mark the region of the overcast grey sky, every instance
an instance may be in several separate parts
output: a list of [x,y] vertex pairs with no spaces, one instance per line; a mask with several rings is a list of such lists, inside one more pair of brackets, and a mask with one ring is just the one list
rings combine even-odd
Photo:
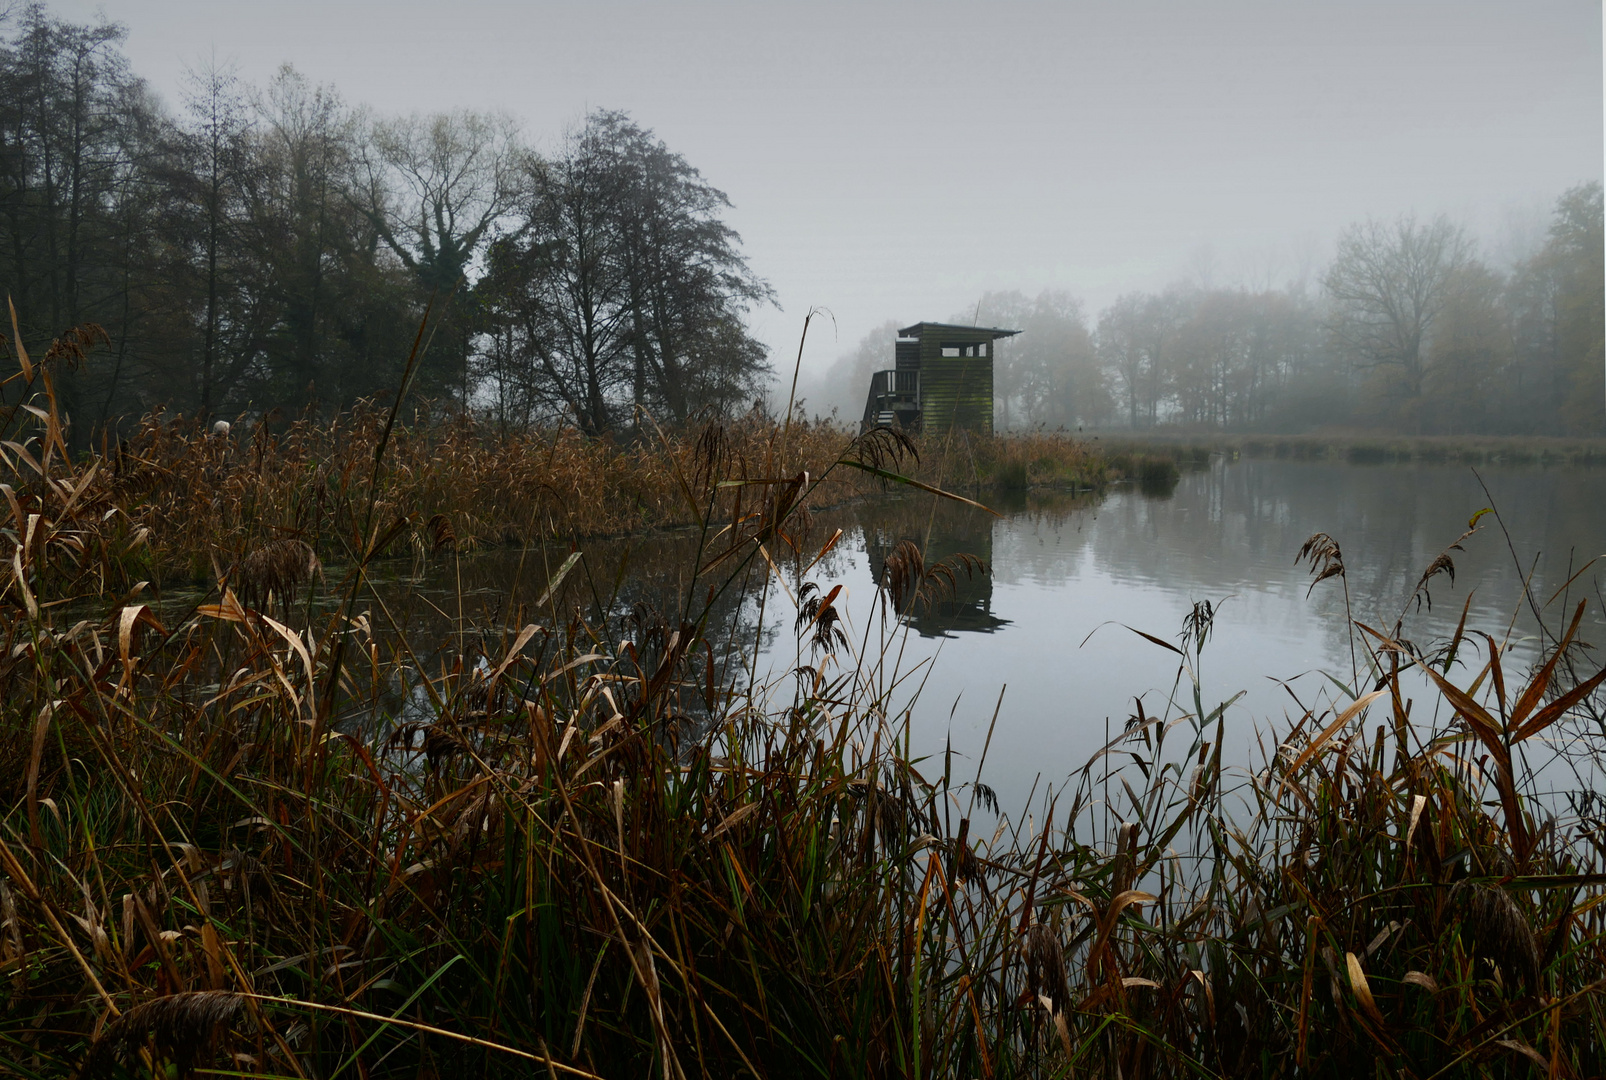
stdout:
[[1596,0],[1272,3],[605,2],[567,3],[260,0],[56,0],[53,10],[80,20],[99,10],[127,25],[133,66],[173,104],[181,70],[214,54],[260,83],[283,61],[382,113],[494,107],[518,116],[535,146],[548,146],[593,107],[626,109],[729,194],[752,266],[775,287],[784,310],[759,312],[754,326],[788,370],[803,316],[812,304],[830,308],[838,325],[810,341],[809,364],[823,364],[884,319],[945,319],[991,288],[1064,288],[1086,300],[1090,317],[1121,292],[1204,271],[1223,284],[1317,272],[1338,228],[1361,217],[1448,211],[1496,242],[1531,225],[1564,188],[1602,176],[1602,18]]

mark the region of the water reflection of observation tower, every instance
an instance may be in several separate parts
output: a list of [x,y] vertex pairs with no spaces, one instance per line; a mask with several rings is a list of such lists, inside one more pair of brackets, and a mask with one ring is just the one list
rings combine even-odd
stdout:
[[[951,637],[963,632],[989,633],[1009,623],[992,612],[993,518],[971,507],[939,501],[934,509],[928,498],[899,499],[894,513],[879,515],[865,525],[865,542],[871,573],[878,584],[886,580],[887,561],[905,540],[922,549],[929,596],[906,612],[905,621],[923,637]],[[931,568],[945,562],[954,574],[951,585],[946,575],[930,575]]]

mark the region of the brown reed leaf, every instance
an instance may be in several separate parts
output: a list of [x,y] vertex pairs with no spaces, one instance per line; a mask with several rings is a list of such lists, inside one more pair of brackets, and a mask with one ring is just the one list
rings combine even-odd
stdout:
[[[960,820],[958,832],[952,843],[952,855],[949,865],[949,876],[956,884],[961,885],[980,878],[982,868],[972,849],[969,837],[970,820],[967,816]],[[984,877],[981,882],[984,888],[986,884]]]
[[1431,994],[1437,994],[1440,989],[1438,982],[1432,976],[1420,971],[1413,970],[1408,972],[1401,979],[1402,984],[1413,985],[1425,990]]
[[1541,1054],[1533,1047],[1517,1039],[1505,1038],[1495,1040],[1493,1044],[1518,1054],[1545,1071],[1547,1075],[1555,1075],[1552,1061]]
[[1577,706],[1606,681],[1606,667],[1580,683],[1535,714],[1533,718],[1512,733],[1512,743],[1521,742],[1541,732],[1564,716],[1567,711]]
[[25,379],[31,383],[34,377],[32,364],[23,342],[18,323],[18,317],[14,303],[8,294],[8,305],[13,331],[13,335],[10,343],[15,352],[21,369]]
[[143,622],[158,634],[165,634],[166,630],[147,605],[143,604],[125,605],[119,613],[118,624],[118,644],[119,656],[126,670],[130,670],[133,662],[132,654],[133,638],[134,629]]
[[1326,744],[1335,734],[1343,729],[1361,712],[1369,705],[1388,691],[1384,690],[1377,690],[1363,696],[1354,702],[1339,714],[1332,723],[1322,730],[1288,767],[1283,782],[1285,787],[1289,779]]
[[1381,1028],[1387,1025],[1372,993],[1370,985],[1360,960],[1353,952],[1345,952],[1346,968],[1350,984],[1357,1000],[1366,1016]]
[[[1531,837],[1514,773],[1510,747],[1506,741],[1503,724],[1492,716],[1467,693],[1451,683],[1429,666],[1423,669],[1495,762],[1495,783],[1512,843],[1513,852],[1519,864],[1525,862],[1531,847]],[[1491,657],[1491,665],[1498,665],[1497,653]]]

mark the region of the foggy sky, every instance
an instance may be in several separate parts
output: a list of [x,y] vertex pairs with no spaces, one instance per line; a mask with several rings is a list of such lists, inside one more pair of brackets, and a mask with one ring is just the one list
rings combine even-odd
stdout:
[[1495,244],[1497,256],[1520,249],[1561,190],[1602,176],[1602,6],[1593,0],[1557,2],[1217,3],[685,3],[345,2],[297,0],[77,0],[50,5],[61,16],[86,20],[98,9],[131,30],[125,47],[134,67],[176,108],[182,68],[232,58],[246,80],[263,83],[283,61],[382,113],[499,108],[519,117],[537,148],[550,148],[593,107],[626,109],[729,194],[752,266],[775,287],[783,309],[757,312],[754,330],[789,374],[803,315],[815,304],[836,316],[811,342],[805,364],[819,368],[882,320],[946,319],[992,288],[1063,288],[1085,299],[1090,317],[1120,293],[1191,275],[1218,283],[1272,285],[1319,272],[1338,228],[1361,217],[1449,211]]

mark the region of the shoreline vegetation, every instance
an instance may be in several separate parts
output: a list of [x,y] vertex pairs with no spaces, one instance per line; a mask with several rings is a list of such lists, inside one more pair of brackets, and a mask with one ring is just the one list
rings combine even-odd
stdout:
[[[1409,603],[1392,626],[1349,625],[1357,659],[1307,711],[1264,729],[1257,761],[1224,758],[1227,704],[1196,676],[1212,644],[1210,606],[1134,645],[1173,653],[1177,683],[1162,714],[1144,713],[1021,821],[1000,814],[984,760],[913,759],[901,616],[939,599],[964,565],[929,564],[911,543],[887,556],[877,620],[849,639],[830,583],[811,574],[839,538],[809,535],[809,511],[837,488],[914,471],[914,446],[885,428],[857,437],[796,424],[594,454],[560,438],[542,449],[593,488],[550,495],[601,526],[658,514],[699,531],[679,609],[615,611],[581,589],[582,543],[533,606],[432,641],[408,641],[366,571],[405,535],[438,551],[507,522],[566,538],[525,474],[466,434],[401,430],[395,408],[351,419],[371,440],[312,426],[264,447],[157,427],[119,456],[69,455],[46,362],[27,374],[42,391],[7,427],[1,670],[0,1057],[20,1077],[361,1076],[1271,1077],[1598,1075],[1606,1065],[1606,887],[1599,780],[1606,670],[1576,635],[1586,599],[1536,600],[1544,657],[1533,671],[1506,668],[1500,642],[1463,623],[1449,642],[1413,642]],[[1042,438],[1003,441],[1014,457],[926,448],[917,468],[975,484],[1021,466],[1027,483],[1097,481],[1096,457],[1063,469]],[[153,553],[194,554],[214,545],[212,593],[177,613],[144,600]],[[766,622],[798,637],[799,667],[765,680],[746,663]],[[347,550],[331,610],[296,604],[313,573],[317,543]],[[1318,535],[1300,552],[1318,588],[1349,589],[1339,544]],[[721,640],[709,613],[734,595],[758,613],[751,640]],[[1419,591],[1448,571],[1461,536],[1424,569]],[[632,485],[641,497],[621,508],[587,507]],[[773,575],[789,600],[762,599]]]
[[[557,540],[570,542],[697,526],[700,513],[687,502],[684,477],[713,443],[726,481],[744,483],[771,476],[777,457],[799,476],[827,477],[813,495],[813,509],[880,493],[898,483],[860,470],[830,470],[850,436],[834,424],[796,420],[788,424],[757,412],[681,434],[646,424],[636,437],[587,437],[569,427],[506,435],[467,416],[433,420],[422,412],[391,430],[372,510],[387,526],[379,551],[393,555]],[[148,418],[127,441],[98,457],[112,480],[119,509],[135,531],[147,530],[152,574],[176,574],[196,582],[216,578],[215,560],[234,561],[275,538],[306,542],[322,560],[349,561],[358,545],[352,536],[387,415],[378,406],[367,405],[329,420],[304,419],[278,426],[238,424],[218,435],[190,422]],[[1139,455],[1102,456],[1087,441],[1051,434],[980,436],[958,433],[942,440],[906,439],[907,479],[979,498],[998,491],[1103,489],[1112,483],[1167,474],[1167,464]]]
[[1252,458],[1344,462],[1356,464],[1452,464],[1514,466],[1606,466],[1606,438],[1588,437],[1405,435],[1371,432],[1284,434],[1105,430],[1082,435],[1108,455],[1137,453],[1170,458],[1186,463],[1201,463],[1220,453],[1231,459]]

